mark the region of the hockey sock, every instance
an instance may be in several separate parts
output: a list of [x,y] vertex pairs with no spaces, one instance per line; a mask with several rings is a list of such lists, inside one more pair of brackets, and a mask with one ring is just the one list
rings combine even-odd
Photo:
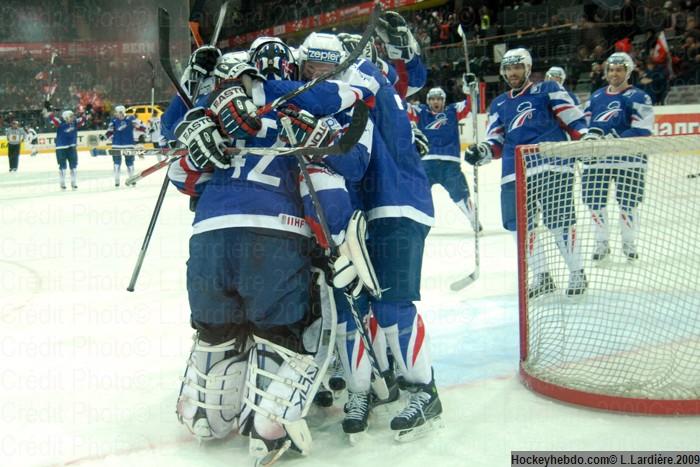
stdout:
[[576,234],[576,226],[574,225],[565,228],[552,229],[557,245],[570,271],[578,271],[583,269],[583,263],[580,246],[580,242]]
[[381,371],[383,372],[389,369],[390,365],[389,364],[387,352],[387,342],[385,333],[379,325],[374,315],[371,315],[369,321],[369,329],[370,337],[378,362]]
[[134,172],[134,166],[132,165],[127,165],[127,169],[128,175],[129,177],[133,176]]
[[423,321],[412,302],[377,302],[373,304],[373,309],[379,323],[386,335],[387,342],[398,365],[399,374],[409,383],[426,384],[432,380],[431,361],[428,342],[428,338]]
[[549,272],[543,247],[541,242],[535,232],[530,232],[528,237],[527,252],[527,260],[528,266],[535,276]]
[[636,207],[635,209],[620,212],[620,223],[622,242],[625,243],[634,243],[636,239],[639,228],[639,218]]
[[77,169],[72,168],[70,171],[71,184],[73,187],[77,186]]
[[596,242],[601,242],[609,240],[609,226],[606,207],[598,210],[592,210],[591,214],[593,221],[595,234],[595,238]]
[[65,169],[59,169],[59,179],[61,187],[65,187]]
[[371,379],[371,366],[362,340],[356,327],[354,320],[351,318],[347,321],[338,323],[336,336],[338,355],[341,361],[348,390],[355,392],[364,392],[369,391]]
[[121,166],[118,164],[114,164],[114,178],[115,184],[119,184],[120,182],[120,170]]

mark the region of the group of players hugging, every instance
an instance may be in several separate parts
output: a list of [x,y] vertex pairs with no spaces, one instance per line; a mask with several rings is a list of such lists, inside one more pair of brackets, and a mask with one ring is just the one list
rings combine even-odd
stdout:
[[[404,99],[422,88],[428,75],[417,44],[403,17],[394,12],[384,12],[377,23],[377,40],[370,41],[352,65],[265,114],[257,114],[259,109],[340,65],[360,42],[360,35],[311,33],[295,51],[277,37],[258,37],[247,51],[224,53],[208,45],[193,52],[181,82],[196,104],[191,110],[176,95],[160,121],[163,135],[187,148],[189,154],[169,166],[169,178],[180,191],[196,199],[187,270],[187,288],[195,339],[182,380],[177,406],[178,419],[200,440],[222,439],[235,430],[249,438],[249,451],[259,465],[270,465],[288,450],[308,455],[312,439],[305,418],[312,404],[333,404],[328,388],[347,391],[342,428],[353,443],[367,430],[370,411],[380,404],[402,400],[403,406],[389,424],[398,441],[412,440],[441,424],[442,407],[435,384],[426,327],[414,303],[420,299],[420,278],[425,239],[435,219],[430,187],[436,181],[446,186],[475,229],[480,231],[465,182],[444,179],[441,168],[428,178],[420,155],[457,156],[453,168],[461,174],[457,126],[452,126],[457,145],[438,136],[447,113],[457,119],[467,115],[471,101],[445,108],[445,96],[435,89],[428,94],[429,108],[409,108]],[[504,175],[502,193],[504,227],[514,231],[513,152],[516,144],[566,140],[566,129],[576,138],[612,133],[604,124],[595,134],[562,86],[554,82],[530,83],[531,58],[524,49],[513,49],[505,55],[501,70],[513,90],[498,97],[491,106],[487,142],[470,146],[464,157],[472,164],[482,164],[502,155]],[[369,107],[369,117],[359,142],[346,153],[321,156],[258,155],[252,148],[321,147],[333,145],[348,127],[361,102]],[[550,225],[545,213],[545,223],[554,231],[571,270],[585,277],[573,243],[572,224],[560,218]],[[617,92],[621,112],[633,112],[633,128],[645,126],[647,114],[625,90]],[[567,172],[558,167],[538,174],[553,173],[563,177]],[[231,151],[227,148],[251,148],[251,152]]]

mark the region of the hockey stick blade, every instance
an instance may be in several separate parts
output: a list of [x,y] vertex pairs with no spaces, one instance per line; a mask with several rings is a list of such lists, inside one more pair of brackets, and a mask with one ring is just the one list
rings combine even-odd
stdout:
[[450,287],[452,291],[458,291],[463,289],[475,282],[479,277],[479,271],[477,270],[464,278],[452,283]]

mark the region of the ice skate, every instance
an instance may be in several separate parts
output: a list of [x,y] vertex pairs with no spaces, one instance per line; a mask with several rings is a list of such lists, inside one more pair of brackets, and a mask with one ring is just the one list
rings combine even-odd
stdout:
[[406,441],[410,441],[426,434],[434,429],[442,426],[442,421],[441,419],[442,407],[435,385],[434,380],[427,384],[416,384],[407,386],[407,390],[411,393],[408,400],[408,404],[397,416],[393,418],[390,425],[391,429],[396,432],[395,439],[402,442]]
[[533,285],[528,288],[528,298],[533,299],[545,294],[547,294],[556,291],[556,286],[551,276],[548,272],[536,274],[535,280]]
[[601,261],[608,257],[610,253],[609,241],[598,241],[596,243],[594,252],[592,256],[592,261]]
[[586,276],[583,270],[578,270],[570,273],[569,285],[565,293],[569,296],[575,296],[582,295],[585,291],[588,285]]
[[349,436],[350,444],[355,444],[359,439],[359,434],[365,432],[368,426],[369,406],[369,392],[356,392],[348,391],[348,401],[345,405],[345,409],[346,415],[342,423],[343,431]]
[[636,245],[632,242],[624,242],[622,246],[623,252],[623,253],[627,258],[629,260],[636,260],[640,257],[639,256],[637,252]]

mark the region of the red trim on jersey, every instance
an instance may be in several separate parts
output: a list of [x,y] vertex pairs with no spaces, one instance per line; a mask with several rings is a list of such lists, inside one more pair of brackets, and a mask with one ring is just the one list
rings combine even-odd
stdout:
[[416,316],[416,336],[414,345],[413,350],[412,365],[414,365],[420,352],[425,336],[425,330],[423,322],[421,317],[418,313]]
[[187,157],[182,157],[179,161],[180,166],[187,175],[184,184],[184,192],[191,196],[198,196],[195,186],[200,176],[201,176],[199,172],[192,171],[189,167],[187,161]]
[[470,96],[466,96],[467,97],[465,99],[466,103],[463,110],[457,112],[457,119],[460,120],[467,117],[471,111],[472,105]]
[[407,94],[408,88],[408,77],[409,77],[405,62],[401,60],[394,60],[393,63],[398,79],[394,86],[396,91],[402,99],[405,99]]

